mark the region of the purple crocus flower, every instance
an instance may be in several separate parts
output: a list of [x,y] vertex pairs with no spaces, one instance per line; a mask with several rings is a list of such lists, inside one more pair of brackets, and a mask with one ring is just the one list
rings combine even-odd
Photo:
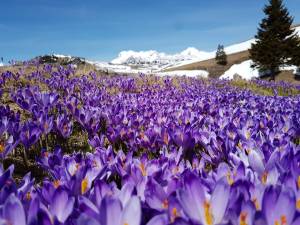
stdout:
[[296,209],[296,202],[294,192],[290,189],[270,186],[264,191],[262,210],[263,212],[268,225],[281,224],[279,225],[288,224],[292,224]]
[[35,123],[31,122],[28,122],[24,124],[21,131],[20,138],[21,141],[24,145],[27,150],[33,145],[37,142],[41,134],[41,130],[39,128]]
[[109,196],[106,196],[102,201],[100,209],[100,219],[101,225],[122,225],[126,224],[131,225],[139,225],[141,221],[141,207],[139,198],[135,196],[132,197],[125,206],[123,209],[121,203],[119,200]]
[[68,192],[62,188],[58,187],[60,188],[57,188],[54,194],[53,199],[51,202],[50,209],[51,214],[56,217],[59,222],[64,223],[70,215],[72,213],[74,205],[75,200],[74,197],[70,197]]
[[72,132],[72,128],[73,124],[70,118],[70,117],[65,114],[61,114],[57,117],[56,124],[57,128],[63,137],[66,138],[70,136]]
[[[207,225],[218,224],[222,222],[229,199],[230,187],[227,182],[225,178],[218,181],[211,195],[207,192],[200,179],[191,173],[190,175],[186,176],[184,180],[185,184],[183,189],[179,190],[178,195],[181,204],[184,211],[189,217],[193,221]],[[210,196],[209,198],[206,196]]]

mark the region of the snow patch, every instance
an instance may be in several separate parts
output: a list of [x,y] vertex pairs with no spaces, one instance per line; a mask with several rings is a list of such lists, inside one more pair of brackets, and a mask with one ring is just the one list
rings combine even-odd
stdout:
[[[254,78],[258,78],[260,76],[259,71],[258,69],[254,69],[250,66],[254,63],[253,62],[252,60],[248,60],[238,64],[236,64],[234,65],[221,76],[220,75],[220,79],[230,79],[228,80],[234,79],[234,76],[237,75],[246,80],[250,80]],[[296,74],[297,72],[298,67],[296,66],[282,66],[281,68],[280,66],[280,71],[293,71],[293,74]]]
[[72,58],[72,56],[68,55],[56,54],[54,54],[52,55],[58,58]]
[[208,78],[209,74],[207,71],[201,70],[178,70],[180,71],[176,71],[166,72],[157,73],[154,75],[161,76],[182,76],[193,77],[197,77]]
[[255,43],[257,41],[254,39],[249,39],[251,40],[247,40],[247,41],[232,45],[224,48],[224,49],[226,53],[226,54],[230,54],[237,53],[243,51],[245,51],[251,48],[251,45]]
[[229,79],[229,80],[233,79],[235,75],[239,75],[242,79],[249,80],[253,79],[254,78],[258,78],[259,76],[259,71],[256,69],[251,68],[252,63],[253,64],[252,60],[248,60],[238,64],[236,64],[234,65],[221,76],[220,79]]
[[300,35],[300,26],[296,26],[298,27],[295,27],[295,32],[299,37]]
[[2,63],[0,63],[0,67],[4,66],[4,64]]

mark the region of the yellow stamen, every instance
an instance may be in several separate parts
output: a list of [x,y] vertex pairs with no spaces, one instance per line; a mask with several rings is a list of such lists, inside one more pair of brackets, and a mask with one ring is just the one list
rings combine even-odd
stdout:
[[204,212],[205,220],[207,225],[213,225],[213,217],[211,213],[210,204],[209,202],[205,201],[204,204]]
[[242,150],[243,149],[242,145],[243,144],[239,141],[237,145],[238,148]]
[[251,133],[248,131],[246,131],[246,139],[249,139],[251,137]]
[[297,185],[298,185],[298,189],[300,189],[300,176],[298,176]]
[[234,133],[233,132],[229,132],[229,137],[232,139],[234,139]]
[[142,162],[140,165],[140,169],[142,173],[142,174],[144,177],[147,176],[147,172],[146,171],[145,166]]
[[277,219],[274,223],[274,225],[287,225],[287,219],[285,215],[283,215],[280,217],[280,221],[278,220]]
[[260,209],[258,200],[256,199],[258,198],[253,198],[252,201],[253,202],[255,206],[257,211]]
[[0,153],[3,153],[4,149],[5,149],[4,144],[0,143]]
[[175,218],[179,216],[179,214],[177,210],[177,208],[173,207],[172,212],[173,217],[175,217]]
[[296,207],[300,212],[300,199],[298,199],[296,203]]
[[179,171],[179,167],[177,166],[173,168],[172,172],[173,174],[177,174]]
[[231,178],[231,174],[230,171],[228,171],[226,176],[228,184],[231,185],[235,182],[234,181],[232,177]]
[[81,185],[81,194],[87,193],[86,192],[88,188],[88,179],[86,178],[82,180]]
[[170,218],[172,224],[173,222],[174,224],[175,219],[180,216],[177,210],[178,209],[174,207],[173,209],[172,207],[171,216],[171,220]]
[[266,172],[264,172],[262,176],[261,180],[263,184],[266,184],[268,176],[268,173]]

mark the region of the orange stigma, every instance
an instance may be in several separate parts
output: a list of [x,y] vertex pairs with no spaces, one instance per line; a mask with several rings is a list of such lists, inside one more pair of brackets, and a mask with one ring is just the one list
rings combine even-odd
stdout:
[[285,215],[283,215],[280,217],[280,221],[278,220],[277,219],[274,223],[274,225],[287,225],[287,219]]
[[26,196],[26,200],[30,201],[31,200],[31,196],[30,192],[27,192],[25,198]]
[[168,134],[165,132],[163,136],[163,140],[166,145],[168,145],[169,141]]
[[0,153],[4,153],[3,152],[5,148],[3,143],[1,141],[0,144]]
[[247,216],[248,216],[247,212],[241,212],[239,222],[240,222],[239,225],[248,225],[247,222]]
[[169,203],[167,199],[165,199],[162,204],[162,208],[165,209],[167,209],[169,205]]
[[60,180],[55,180],[53,183],[54,187],[57,188],[60,186]]

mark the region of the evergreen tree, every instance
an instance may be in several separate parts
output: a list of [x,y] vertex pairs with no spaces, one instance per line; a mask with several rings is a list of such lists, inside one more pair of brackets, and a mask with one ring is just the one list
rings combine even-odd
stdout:
[[254,61],[253,67],[257,68],[261,71],[270,71],[271,79],[275,80],[275,76],[278,72],[280,66],[287,65],[292,65],[299,61],[299,56],[300,42],[298,37],[292,28],[293,18],[290,16],[288,11],[281,0],[269,0],[269,5],[266,5],[264,9],[266,16],[262,21],[259,26],[257,35],[255,37],[257,40],[255,44],[252,44],[250,51],[250,58]]
[[217,63],[217,64],[222,65],[227,65],[227,56],[223,45],[218,45],[218,49],[217,50],[215,59]]

